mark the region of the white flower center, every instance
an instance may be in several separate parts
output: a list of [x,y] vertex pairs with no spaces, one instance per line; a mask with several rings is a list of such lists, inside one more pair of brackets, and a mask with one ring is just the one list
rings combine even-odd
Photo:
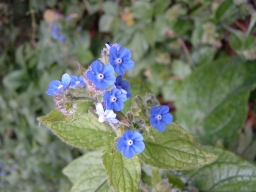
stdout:
[[114,96],[111,96],[111,100],[110,98],[111,102],[116,102],[117,100],[118,99]]
[[76,85],[80,84],[80,81],[76,81]]
[[132,141],[131,139],[127,141],[127,145],[132,145],[133,143],[133,139]]
[[156,116],[157,120],[161,120],[162,118],[163,117],[159,114]]
[[100,80],[104,78],[104,75],[100,73],[100,74],[97,75],[98,79],[100,79]]
[[122,59],[121,58],[117,58],[116,60],[116,64],[121,64],[122,63]]
[[60,85],[59,84],[58,89],[60,89],[64,86],[62,85]]

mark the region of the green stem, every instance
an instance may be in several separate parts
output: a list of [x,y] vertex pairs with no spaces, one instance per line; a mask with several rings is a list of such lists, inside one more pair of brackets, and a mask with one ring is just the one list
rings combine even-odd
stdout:
[[30,8],[29,12],[31,16],[31,20],[32,32],[31,37],[33,45],[35,45],[36,33],[37,27],[35,15],[35,11],[32,7],[31,4],[31,0],[29,3],[29,8]]
[[188,62],[192,67],[193,68],[195,68],[195,66],[192,59],[191,55],[188,48],[187,47],[185,43],[181,37],[178,37],[178,40],[187,58]]

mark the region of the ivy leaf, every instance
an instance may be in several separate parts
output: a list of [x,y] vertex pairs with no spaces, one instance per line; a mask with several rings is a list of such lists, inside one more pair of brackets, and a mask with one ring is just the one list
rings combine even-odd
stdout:
[[107,172],[108,179],[109,183],[113,188],[115,192],[124,191],[138,191],[139,184],[141,175],[141,167],[140,162],[138,156],[133,157],[135,158],[129,159],[124,157],[116,148],[116,143],[114,140],[114,136],[108,138],[108,140],[105,146],[105,148],[103,158],[103,163]]
[[188,170],[192,169],[197,168],[206,164],[208,164],[216,160],[217,156],[211,153],[209,153],[201,146],[196,142],[195,137],[188,133],[181,127],[175,123],[171,123],[173,124],[169,125],[164,133],[160,132],[153,127],[154,142],[149,137],[145,136],[144,141],[146,147],[144,151],[141,153],[140,158],[144,163],[160,168],[166,169],[177,170]]
[[201,191],[254,191],[256,188],[256,166],[250,163],[238,156],[231,152],[222,149],[211,147],[207,147],[206,149],[214,153],[219,155],[218,160],[208,165],[206,165],[198,169],[191,171],[185,171],[185,177],[187,177],[189,182],[196,187]]
[[95,151],[89,152],[82,156],[78,158],[73,161],[62,170],[63,173],[69,178],[72,183],[75,183],[77,179],[81,176],[83,172],[87,171],[92,165],[102,165],[102,159],[101,161],[102,151],[100,150]]
[[47,115],[42,117],[38,118],[39,122],[43,124],[52,130],[54,134],[55,134],[64,142],[75,147],[82,148],[99,148],[103,146],[105,137],[107,137],[111,131],[111,128],[107,124],[98,122],[97,117],[93,114],[88,112],[89,107],[93,104],[90,100],[86,102],[77,102],[76,112],[73,117],[71,116],[66,116],[56,109],[55,109]]
[[256,70],[255,63],[251,62],[244,62],[237,58],[230,59],[223,59],[207,65],[205,65],[199,68],[187,78],[184,81],[175,92],[176,97],[175,104],[177,108],[177,118],[180,125],[194,135],[204,144],[213,144],[218,140],[222,141],[226,145],[230,144],[236,136],[238,136],[240,129],[245,121],[247,109],[247,104],[250,90],[256,85]]
[[110,192],[112,191],[107,182],[107,180],[105,170],[102,164],[98,164],[100,165],[96,165],[92,166],[85,171],[78,179],[74,185],[71,190],[71,192],[96,192],[94,191],[101,192]]

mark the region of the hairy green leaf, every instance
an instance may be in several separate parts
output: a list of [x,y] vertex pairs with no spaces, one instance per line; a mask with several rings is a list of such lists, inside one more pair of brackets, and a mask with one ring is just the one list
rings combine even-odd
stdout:
[[180,125],[193,134],[197,136],[200,141],[205,144],[213,144],[219,139],[227,145],[238,135],[240,129],[245,121],[247,109],[247,103],[250,90],[256,85],[256,70],[255,63],[251,62],[243,62],[237,58],[230,60],[223,60],[203,66],[188,77],[174,93],[176,96],[175,104],[177,108],[177,118]]
[[105,148],[103,158],[103,162],[106,169],[109,183],[113,188],[115,192],[126,191],[138,191],[139,184],[141,175],[141,167],[140,162],[138,156],[136,156],[133,158],[129,159],[124,157],[116,148],[116,143],[114,140],[114,135],[113,137],[109,137],[109,139],[105,146]]
[[181,127],[175,123],[168,126],[165,132],[160,132],[154,128],[153,129],[154,141],[148,137],[144,137],[144,142],[146,147],[144,151],[140,154],[140,159],[145,163],[159,168],[177,170],[188,170],[192,169],[197,168],[206,164],[208,164],[216,160],[217,156],[211,153],[206,152],[203,147],[199,145],[195,139],[195,137],[188,133]]
[[111,131],[111,128],[107,124],[98,122],[97,117],[93,114],[88,112],[89,108],[92,104],[91,100],[87,102],[77,102],[76,113],[72,116],[66,116],[56,109],[55,109],[49,114],[45,116],[38,118],[40,122],[49,128],[63,141],[75,147],[82,148],[98,148],[103,146],[105,137],[107,137]]
[[62,170],[63,173],[70,179],[72,183],[75,183],[76,181],[82,174],[84,172],[93,165],[102,165],[102,159],[101,161],[102,151],[100,150],[95,151],[89,152],[82,156],[78,158],[73,161]]
[[250,163],[238,156],[228,151],[223,150],[218,148],[208,147],[206,149],[219,155],[218,160],[208,165],[206,165],[196,170],[190,171],[186,171],[184,175],[188,178],[188,182],[189,182],[196,187],[201,191],[254,191],[256,188],[256,166]]
[[112,191],[107,182],[107,180],[105,170],[102,164],[100,165],[96,165],[92,166],[85,171],[78,179],[74,185],[71,190],[71,192],[110,192]]

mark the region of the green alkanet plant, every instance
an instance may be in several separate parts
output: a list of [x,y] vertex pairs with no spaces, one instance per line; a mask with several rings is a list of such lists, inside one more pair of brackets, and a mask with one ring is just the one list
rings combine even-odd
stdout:
[[[131,70],[135,64],[131,59],[131,53],[129,49],[123,47],[119,44],[106,44],[106,48],[103,48],[100,58],[92,63],[88,69],[84,69],[79,63],[80,77],[66,74],[62,75],[62,82],[55,80],[50,83],[46,94],[53,96],[56,107],[52,112],[45,116],[39,118],[40,122],[51,129],[56,135],[66,143],[74,147],[91,149],[104,148],[103,152],[99,151],[89,152],[94,157],[95,153],[97,157],[87,168],[82,163],[76,164],[79,168],[75,174],[66,173],[74,184],[72,191],[88,191],[100,189],[103,191],[138,191],[139,188],[143,189],[142,172],[142,165],[147,165],[167,170],[188,170],[200,167],[216,160],[217,156],[209,152],[197,143],[194,137],[177,124],[173,122],[173,117],[169,112],[169,107],[160,105],[155,97],[151,94],[147,94],[144,99],[139,95],[133,97],[130,88],[130,84],[122,78],[126,70]],[[133,105],[125,115],[122,111],[128,99],[132,99]],[[102,157],[103,166],[96,159]],[[94,178],[94,182],[89,181]]]

